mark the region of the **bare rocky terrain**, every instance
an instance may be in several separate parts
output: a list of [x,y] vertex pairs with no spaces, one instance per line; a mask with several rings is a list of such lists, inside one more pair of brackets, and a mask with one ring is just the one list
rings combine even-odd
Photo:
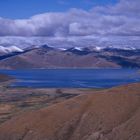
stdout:
[[[17,113],[12,116],[1,123],[0,128],[0,139],[3,140],[139,140],[140,138],[140,83],[135,83],[137,84],[132,84],[113,88],[109,89],[100,90],[86,89],[56,89],[39,89],[35,91],[30,89],[1,89],[1,106],[0,110],[2,115],[8,113],[5,111],[11,110],[11,108],[15,108],[21,111],[15,111],[19,113]],[[65,93],[65,96],[56,98],[55,95],[60,94]],[[56,99],[49,100],[52,95]],[[11,98],[15,96],[18,98]],[[28,106],[32,106],[31,108]]]

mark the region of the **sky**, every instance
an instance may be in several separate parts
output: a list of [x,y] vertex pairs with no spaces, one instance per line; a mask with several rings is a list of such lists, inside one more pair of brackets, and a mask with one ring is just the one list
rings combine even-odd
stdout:
[[106,46],[110,45],[117,46],[133,46],[140,47],[140,0],[0,0],[0,44],[8,44],[12,43],[16,45],[27,44],[39,45],[45,43],[57,47],[66,46],[64,47],[78,46],[83,47],[99,45],[102,46]]
[[0,17],[8,18],[13,19],[19,19],[28,18],[34,15],[49,12],[64,12],[72,8],[74,8],[88,10],[95,6],[111,4],[113,4],[117,2],[117,0],[0,0]]

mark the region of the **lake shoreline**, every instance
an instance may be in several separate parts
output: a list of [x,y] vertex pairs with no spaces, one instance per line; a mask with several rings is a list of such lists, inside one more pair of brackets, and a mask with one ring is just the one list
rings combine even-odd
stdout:
[[22,87],[29,88],[89,88],[94,89],[92,88],[99,89],[109,88],[113,87],[126,84],[140,82],[140,75],[137,69],[31,69],[29,70],[0,70],[0,73],[2,73],[10,76],[15,78],[15,81],[9,86],[14,87],[19,87],[24,88]]

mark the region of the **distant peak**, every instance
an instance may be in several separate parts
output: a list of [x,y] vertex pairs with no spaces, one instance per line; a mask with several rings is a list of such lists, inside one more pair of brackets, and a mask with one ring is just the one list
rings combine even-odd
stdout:
[[62,51],[66,51],[68,49],[64,48],[57,48]]
[[0,52],[4,53],[8,53],[19,52],[24,52],[24,50],[18,47],[13,45],[13,46],[6,47],[2,46],[0,46]]
[[46,44],[42,45],[41,47],[46,49],[49,50],[53,50],[54,48],[49,46]]

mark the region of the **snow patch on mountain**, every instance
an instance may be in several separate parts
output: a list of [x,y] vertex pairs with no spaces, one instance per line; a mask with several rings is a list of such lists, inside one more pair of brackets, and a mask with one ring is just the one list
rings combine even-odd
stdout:
[[126,50],[136,50],[136,48],[135,47],[127,46],[123,46],[119,45],[121,46],[109,46],[105,48],[115,49]]
[[10,52],[23,52],[25,50],[21,50],[23,49],[16,47],[18,46],[12,46],[5,48]]
[[0,46],[0,52],[6,54],[16,52],[24,52],[24,50],[20,48],[19,48],[16,46],[10,46],[8,47]]
[[6,47],[0,46],[0,53],[7,53],[7,50],[4,48]]
[[62,51],[66,51],[68,49],[64,48],[57,48]]
[[74,47],[74,49],[79,51],[83,51],[83,48],[81,47]]

